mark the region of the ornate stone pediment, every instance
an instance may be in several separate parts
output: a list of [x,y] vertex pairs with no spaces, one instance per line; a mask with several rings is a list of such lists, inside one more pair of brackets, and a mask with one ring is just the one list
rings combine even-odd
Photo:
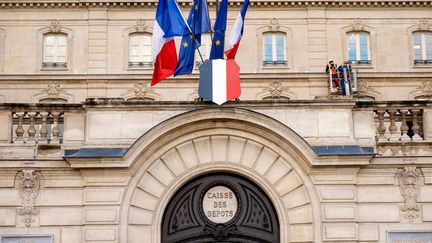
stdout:
[[268,27],[270,31],[279,31],[280,27],[280,25],[277,19],[276,18],[272,18],[274,19],[271,19],[269,24]]
[[50,32],[55,33],[59,33],[61,30],[62,26],[58,20],[52,20],[49,26]]
[[430,26],[429,20],[425,18],[423,18],[419,20],[418,24],[419,28],[421,31],[425,31],[429,30]]
[[145,32],[147,29],[148,28],[145,21],[142,19],[141,19],[137,20],[137,22],[135,28],[137,32]]
[[359,18],[355,19],[354,18],[352,25],[354,30],[357,31],[362,31],[364,26],[364,25],[361,19]]

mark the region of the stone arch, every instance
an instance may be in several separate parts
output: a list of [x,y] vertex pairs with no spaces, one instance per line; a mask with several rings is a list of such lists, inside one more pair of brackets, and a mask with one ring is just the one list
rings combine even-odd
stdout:
[[[121,227],[120,231],[122,242],[160,242],[161,220],[164,211],[170,199],[178,189],[190,180],[206,173],[217,172],[225,172],[234,173],[247,178],[261,187],[267,194],[273,203],[279,218],[281,231],[280,242],[321,242],[319,222],[321,223],[319,202],[311,181],[306,172],[309,166],[305,161],[309,156],[301,156],[295,148],[283,146],[290,143],[276,136],[278,128],[281,124],[263,115],[249,111],[237,109],[206,109],[181,115],[159,125],[165,127],[174,121],[185,120],[190,114],[195,118],[171,130],[167,143],[161,136],[161,141],[155,142],[164,144],[156,148],[151,144],[156,141],[147,141],[147,151],[137,152],[147,134],[137,141],[124,158],[132,163],[130,168],[134,175],[130,182],[124,198],[121,214]],[[273,123],[275,131],[268,130],[263,127],[258,126],[259,120]],[[208,112],[212,112],[213,120],[207,120]],[[261,117],[254,123],[252,122],[254,117]],[[285,127],[302,141],[306,143],[293,132]]]

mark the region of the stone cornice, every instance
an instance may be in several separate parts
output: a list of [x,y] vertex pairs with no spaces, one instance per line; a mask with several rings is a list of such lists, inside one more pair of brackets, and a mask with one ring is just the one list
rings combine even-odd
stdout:
[[[252,7],[428,7],[432,6],[432,1],[428,0],[396,0],[392,1],[386,0],[345,0],[325,1],[309,0],[289,1],[267,0],[257,0],[249,2]],[[103,7],[118,8],[138,8],[149,7],[153,8],[157,5],[157,1],[152,0],[148,1],[112,0],[69,0],[59,1],[35,0],[31,1],[25,0],[7,0],[0,3],[0,9],[11,8],[99,8]],[[229,6],[240,6],[243,1],[231,1]],[[182,6],[188,6],[193,2],[182,0],[178,2]],[[210,0],[208,5],[214,6],[215,2],[214,0]]]
[[[0,83],[27,81],[39,82],[46,82],[51,80],[60,81],[110,81],[141,80],[151,80],[152,70],[149,71],[138,74],[63,74],[59,73],[51,74],[30,74],[26,75],[14,74],[6,74],[0,75]],[[259,73],[241,73],[241,79],[251,80],[286,79],[327,79],[327,75],[323,72],[281,72],[277,73],[271,72],[261,72]],[[432,77],[431,72],[427,71],[405,72],[376,72],[359,70],[358,78],[370,78],[379,80],[388,78],[405,82],[407,78],[431,79]],[[193,74],[177,77],[171,77],[163,81],[163,83],[182,83],[195,82],[199,77],[198,72]]]

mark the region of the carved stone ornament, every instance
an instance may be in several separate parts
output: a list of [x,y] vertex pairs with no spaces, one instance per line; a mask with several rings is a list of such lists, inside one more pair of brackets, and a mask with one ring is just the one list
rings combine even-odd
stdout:
[[430,25],[429,20],[424,18],[422,18],[421,20],[420,18],[418,25],[421,31],[427,31],[429,29]]
[[141,19],[137,20],[137,22],[135,28],[137,32],[145,32],[147,28],[146,23],[143,19]]
[[279,21],[275,18],[274,18],[270,20],[270,24],[268,26],[269,30],[272,31],[279,31],[280,25],[278,22]]
[[357,85],[357,95],[363,97],[364,95],[365,97],[367,93],[370,88],[366,82],[360,81],[359,81]]
[[29,226],[36,220],[32,217],[39,214],[39,209],[35,208],[34,205],[39,192],[39,176],[35,172],[35,170],[23,170],[19,176],[21,190],[21,195],[23,202],[22,207],[18,208],[17,211],[18,215],[23,216],[22,220],[26,227],[31,227]]
[[60,93],[63,89],[59,86],[61,85],[57,83],[49,83],[47,88],[46,89],[47,95],[48,93],[49,98],[58,98],[60,94]]
[[353,29],[356,31],[362,31],[364,26],[364,25],[361,19],[359,18],[355,19],[354,18],[352,25],[353,25]]
[[50,30],[50,32],[55,33],[59,33],[62,27],[59,21],[57,20],[52,20],[49,26]]
[[423,91],[424,96],[428,97],[432,97],[432,81],[423,81],[419,88],[417,89],[420,90],[422,93]]
[[270,83],[268,88],[265,89],[266,92],[267,90],[270,94],[270,97],[276,99],[282,98],[283,96],[283,92],[289,90],[289,88],[283,86],[281,82],[279,81],[274,81]]
[[147,90],[148,89],[147,84],[146,84],[143,82],[136,82],[134,86],[134,90],[133,90],[136,97],[137,98],[146,98]]
[[403,206],[401,207],[401,211],[406,213],[406,217],[408,218],[409,222],[413,222],[415,218],[419,217],[420,206],[417,203],[417,199],[419,192],[420,181],[419,178],[420,174],[420,170],[413,166],[407,166],[400,172],[399,177],[399,181],[400,191],[405,201]]

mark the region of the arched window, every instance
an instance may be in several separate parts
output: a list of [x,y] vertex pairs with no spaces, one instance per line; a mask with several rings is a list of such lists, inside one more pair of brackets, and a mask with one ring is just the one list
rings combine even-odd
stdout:
[[287,62],[286,47],[286,35],[285,33],[277,32],[268,32],[263,34],[263,63],[266,64],[286,64]]
[[368,32],[348,32],[346,36],[347,50],[347,60],[353,64],[371,64],[370,47],[370,37]]
[[42,62],[44,68],[67,68],[68,39],[66,34],[60,33],[48,33],[43,36],[43,64]]
[[151,36],[150,34],[140,33],[132,33],[134,34],[130,34],[129,43],[129,59],[128,66],[131,67],[141,67],[148,66],[152,65],[152,53],[151,40]]
[[423,31],[421,32],[414,32],[413,35],[413,46],[414,60],[414,64],[432,64],[432,32],[429,32]]

